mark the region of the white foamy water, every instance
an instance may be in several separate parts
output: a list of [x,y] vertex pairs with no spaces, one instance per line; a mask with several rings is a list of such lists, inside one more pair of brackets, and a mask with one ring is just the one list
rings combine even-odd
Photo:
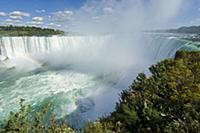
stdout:
[[127,47],[130,48],[126,51],[127,45],[123,44],[123,39],[120,43],[114,41],[116,37],[110,36],[68,36],[40,37],[0,37],[0,55],[1,59],[0,66],[0,115],[6,117],[10,111],[16,111],[18,108],[18,102],[20,98],[26,98],[26,104],[39,105],[48,100],[54,101],[56,108],[55,112],[56,112],[58,118],[66,118],[73,124],[80,128],[82,124],[89,120],[93,120],[114,110],[117,101],[121,90],[127,88],[139,72],[146,72],[148,66],[162,59],[173,57],[177,50],[186,48],[191,49],[191,46],[194,50],[196,47],[186,42],[173,37],[164,37],[156,35],[154,36],[145,35],[140,41],[140,45],[131,45]]

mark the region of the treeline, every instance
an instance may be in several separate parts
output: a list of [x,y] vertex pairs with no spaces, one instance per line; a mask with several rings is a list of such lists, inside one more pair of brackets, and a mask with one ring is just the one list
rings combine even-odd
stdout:
[[53,29],[45,28],[36,27],[24,26],[14,26],[10,25],[8,26],[0,26],[0,36],[45,36],[58,35],[62,35],[65,33],[62,31]]
[[165,32],[174,33],[180,33],[193,34],[200,34],[200,26],[191,26],[189,27],[181,27],[177,29],[174,29],[164,30]]
[[26,107],[21,103],[21,108],[19,112],[11,114],[9,118],[1,127],[0,132],[5,133],[9,132],[20,133],[44,133],[42,132],[51,133],[73,133],[77,132],[88,133],[200,133],[200,59],[200,52],[194,52],[178,51],[176,55],[175,59],[167,59],[158,63],[150,68],[151,76],[148,76],[143,73],[139,74],[136,80],[132,84],[129,89],[122,92],[120,101],[116,104],[116,110],[107,117],[101,119],[95,122],[89,123],[85,128],[80,131],[70,128],[64,123],[57,121],[52,117],[52,119],[48,117],[48,122],[46,116],[47,112],[53,109],[48,107],[40,111],[43,113],[37,112],[34,116],[31,112],[31,106]]

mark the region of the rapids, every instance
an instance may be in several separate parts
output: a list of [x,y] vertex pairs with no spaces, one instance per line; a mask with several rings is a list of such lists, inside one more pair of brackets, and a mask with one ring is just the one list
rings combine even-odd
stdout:
[[[26,98],[26,104],[30,104],[36,107],[49,100],[55,104],[55,112],[58,118],[64,118],[76,127],[79,128],[87,121],[94,120],[98,117],[109,114],[109,112],[113,111],[116,103],[119,97],[119,93],[129,85],[139,72],[147,72],[147,67],[163,59],[174,57],[176,51],[181,49],[190,50],[198,50],[197,44],[177,38],[171,35],[164,36],[162,35],[150,35],[146,34],[140,41],[140,45],[137,45],[138,51],[133,48],[131,51],[135,54],[127,62],[132,62],[127,65],[125,60],[120,63],[115,63],[127,58],[119,58],[124,55],[122,53],[112,54],[115,45],[109,46],[108,42],[113,42],[114,38],[113,36],[63,36],[41,37],[1,37],[0,40],[0,115],[6,118],[10,111],[16,111],[19,107],[18,103],[20,98]],[[116,57],[118,58],[115,60],[111,60]],[[125,65],[120,65],[124,63]]]

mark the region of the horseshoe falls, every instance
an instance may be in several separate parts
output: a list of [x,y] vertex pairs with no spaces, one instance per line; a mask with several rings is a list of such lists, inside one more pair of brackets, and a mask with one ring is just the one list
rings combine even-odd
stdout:
[[188,41],[186,41],[172,35],[167,36],[159,35],[145,35],[133,43],[125,43],[126,40],[116,42],[116,36],[109,35],[105,36],[63,36],[41,37],[1,37],[0,40],[0,115],[6,118],[10,111],[16,111],[19,107],[18,103],[20,98],[26,99],[26,104],[31,104],[36,108],[48,101],[52,101],[55,106],[55,112],[58,119],[65,119],[77,127],[82,127],[82,125],[88,121],[91,121],[108,114],[114,110],[116,102],[118,101],[120,92],[124,89],[126,89],[131,82],[140,72],[148,72],[147,68],[158,61],[167,58],[173,58],[177,50],[198,50],[198,45]]

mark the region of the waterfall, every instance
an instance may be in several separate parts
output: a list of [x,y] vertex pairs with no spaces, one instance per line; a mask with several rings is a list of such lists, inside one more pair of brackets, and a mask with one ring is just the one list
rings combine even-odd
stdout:
[[40,37],[30,37],[24,36],[26,37],[1,37],[0,40],[0,64],[1,66],[1,61],[6,61],[7,65],[5,66],[9,68],[18,66],[18,68],[25,68],[29,69],[31,66],[31,69],[48,63],[52,65],[52,64],[58,66],[65,64],[65,65],[81,63],[84,59],[85,62],[89,60],[94,60],[90,58],[95,58],[95,56],[101,51],[99,51],[107,38],[109,37],[105,36],[98,36],[94,37],[90,36],[62,36]]
[[0,40],[0,55],[3,56],[11,58],[13,58],[20,55],[35,55],[40,54],[47,53],[64,50],[69,50],[71,51],[76,49],[74,48],[83,47],[83,45],[87,46],[95,44],[99,43],[102,43],[105,37],[89,37],[91,36],[86,37],[76,36],[77,37],[67,36],[54,36],[50,37],[1,37]]
[[[170,36],[152,35],[144,34],[138,41],[122,40],[119,41],[120,36],[63,36],[41,37],[0,37],[0,61],[0,74],[0,103],[2,103],[0,107],[0,115],[4,117],[8,116],[10,111],[14,111],[19,108],[17,103],[20,98],[25,98],[27,103],[31,105],[40,105],[52,98],[56,107],[55,113],[60,118],[66,117],[69,122],[77,127],[81,126],[89,120],[94,120],[98,117],[108,114],[114,110],[115,105],[119,98],[119,93],[130,85],[137,75],[141,72],[145,72],[149,66],[165,58],[172,58],[177,50],[183,49],[190,50],[197,50],[198,48],[194,43]],[[42,65],[40,66],[24,72],[25,68],[31,67],[36,64]],[[17,69],[22,63],[23,69]],[[64,65],[61,69],[56,67]],[[1,67],[5,63],[6,69],[4,69],[4,65]],[[17,68],[15,69],[8,69],[6,68]],[[56,66],[51,67],[52,64]],[[10,62],[15,64],[9,64]],[[12,67],[7,67],[9,65]]]
[[[133,64],[144,64],[145,61],[151,64],[163,59],[168,58],[172,58],[177,50],[182,49],[198,49],[195,44],[189,43],[188,41],[184,41],[178,38],[171,36],[154,35],[144,34],[138,41],[134,42],[135,40],[131,43],[127,43],[126,40],[122,40],[118,41],[120,36],[113,36],[109,35],[105,36],[62,36],[40,37],[0,37],[0,61],[7,60],[14,60],[19,59],[15,62],[20,62],[21,58],[35,62],[40,62],[40,64],[44,64],[48,62],[55,65],[68,64],[91,64],[96,66],[107,67],[112,68],[114,64],[118,66],[128,63],[129,67]],[[32,64],[30,63],[22,63],[25,64]],[[120,63],[121,60],[124,63]],[[121,66],[122,68],[125,66]]]
[[[58,51],[62,51],[66,50],[71,51],[79,50],[80,48],[87,47],[89,52],[93,46],[98,47],[99,45],[104,43],[109,37],[107,36],[94,36],[96,37],[90,36],[54,36],[52,37],[1,37],[0,40],[0,55],[6,57],[13,58],[20,55],[35,55],[44,53],[48,53]],[[184,45],[188,43],[189,42],[181,41],[181,40],[174,37],[149,36],[151,37],[147,37],[143,38],[143,44],[139,45],[143,45],[144,49],[148,48],[149,52],[147,52],[153,54],[151,58],[171,57],[177,49]]]

